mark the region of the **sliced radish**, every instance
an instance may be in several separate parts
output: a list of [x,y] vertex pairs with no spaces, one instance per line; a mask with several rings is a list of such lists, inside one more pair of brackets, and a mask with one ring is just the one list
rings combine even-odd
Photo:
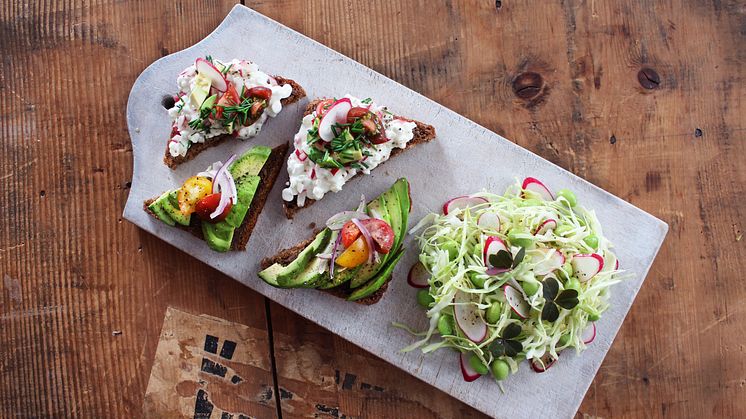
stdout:
[[457,291],[454,297],[454,316],[459,327],[466,336],[469,339],[476,343],[483,341],[487,335],[488,329],[482,318],[478,316],[478,308],[474,305],[471,295],[462,291]]
[[507,285],[503,288],[506,300],[514,312],[519,316],[524,319],[528,317],[530,312],[530,307],[528,303],[524,298],[522,293],[511,286]]
[[596,336],[596,329],[595,322],[591,322],[587,328],[583,331],[581,335],[581,339],[582,339],[584,344],[589,344],[594,341],[594,340]]
[[303,150],[296,149],[295,151],[296,157],[297,155],[298,160],[302,162],[306,160],[308,156]]
[[500,220],[499,215],[495,212],[483,212],[477,220],[477,225],[484,229],[488,229],[494,231],[498,231],[500,228]]
[[554,197],[550,191],[543,183],[536,179],[532,177],[528,177],[524,179],[522,185],[522,189],[536,193],[541,196],[542,199],[548,201],[553,201]]
[[540,225],[539,226],[534,234],[535,235],[543,235],[550,231],[554,230],[557,226],[558,225],[556,220],[554,219],[547,219]]
[[574,256],[571,263],[576,274],[580,282],[586,282],[589,280],[602,270],[604,266],[604,259],[599,255],[595,253],[591,254],[578,254]]
[[430,274],[425,267],[421,262],[416,262],[411,268],[409,272],[407,281],[409,285],[415,288],[425,288],[429,287],[428,281],[430,277]]
[[471,207],[489,202],[484,198],[480,197],[461,196],[448,200],[443,206],[443,213],[446,215],[453,211],[457,209],[463,209],[469,207]]
[[332,126],[336,123],[342,124],[347,122],[347,114],[352,107],[351,102],[348,98],[343,98],[335,102],[329,107],[319,123],[318,132],[321,139],[326,142],[330,142],[335,136],[332,130]]
[[615,266],[614,270],[615,268],[615,270],[619,270],[619,261],[620,260],[616,259]]
[[539,358],[532,359],[530,363],[533,370],[538,373],[542,373],[546,371],[550,368],[556,363],[557,359],[552,357],[550,353],[545,353],[545,355]]
[[202,58],[197,58],[195,65],[197,72],[201,74],[207,78],[211,81],[211,85],[221,92],[225,92],[227,89],[227,82],[224,77],[222,73],[210,62]]
[[486,240],[483,252],[483,260],[485,265],[488,268],[487,273],[490,275],[496,275],[500,273],[508,272],[508,269],[502,268],[493,267],[489,261],[490,256],[495,255],[502,250],[509,252],[509,250],[506,245],[504,241],[498,237],[494,236],[489,236]]
[[539,249],[542,255],[540,256],[543,260],[536,265],[533,272],[537,275],[546,275],[561,267],[565,262],[565,258],[563,254],[555,249]]
[[610,271],[617,270],[619,265],[618,258],[617,260],[616,255],[609,251],[605,251],[603,256],[604,262],[602,270],[604,272]]
[[481,375],[474,370],[469,363],[468,358],[465,353],[460,353],[459,358],[459,362],[461,370],[463,376],[465,381],[470,382],[474,381],[480,377]]

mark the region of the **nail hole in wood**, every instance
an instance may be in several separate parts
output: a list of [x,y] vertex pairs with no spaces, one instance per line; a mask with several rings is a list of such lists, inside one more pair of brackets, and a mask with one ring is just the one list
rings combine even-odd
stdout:
[[639,71],[637,75],[638,81],[643,88],[651,90],[659,87],[660,83],[660,77],[656,71],[650,68],[644,68]]
[[542,76],[534,72],[526,72],[519,75],[513,82],[513,90],[515,95],[522,99],[532,99],[540,94],[544,84]]

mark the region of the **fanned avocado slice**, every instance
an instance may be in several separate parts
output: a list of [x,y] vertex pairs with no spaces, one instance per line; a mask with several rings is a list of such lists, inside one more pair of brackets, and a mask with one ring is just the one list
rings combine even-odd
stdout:
[[295,260],[285,267],[285,269],[277,274],[276,281],[280,287],[287,287],[287,288],[304,286],[303,281],[298,276],[306,267],[312,259],[323,249],[327,246],[333,233],[328,229],[323,229],[316,237],[314,241],[310,244],[297,256]]
[[366,283],[352,292],[348,298],[349,301],[355,301],[364,298],[373,294],[383,286],[391,275],[405,251],[401,250],[396,253],[386,266],[377,273],[376,276]]
[[162,205],[164,202],[168,203],[168,196],[171,191],[167,191],[154,201],[148,205],[148,209],[154,213],[161,221],[171,226],[175,226],[175,222],[173,218],[170,217],[166,210],[163,209]]

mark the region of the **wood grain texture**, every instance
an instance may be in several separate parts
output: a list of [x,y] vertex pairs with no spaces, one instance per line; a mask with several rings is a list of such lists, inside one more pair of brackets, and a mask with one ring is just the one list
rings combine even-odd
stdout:
[[[746,11],[739,1],[545,1],[461,1],[455,2],[331,0],[246,1],[247,5],[391,77],[663,219],[671,226],[669,237],[582,406],[581,415],[608,417],[746,417],[746,314],[743,282],[745,153],[744,76]],[[134,78],[153,60],[199,41],[221,21],[234,1],[173,2],[120,1],[96,2],[26,2],[15,0],[0,5],[0,179],[2,187],[0,230],[0,416],[88,416],[133,417],[139,413],[166,305],[173,305],[261,328],[265,321],[261,297],[119,219],[131,176],[131,155],[124,117],[126,98]],[[473,417],[477,412],[273,304],[272,309],[280,387],[309,399],[282,399],[284,416],[332,415],[339,413],[418,417]],[[528,71],[542,76],[538,95],[523,100],[513,92],[514,80]],[[640,87],[636,74],[644,66],[660,74],[661,85],[652,91]],[[343,389],[346,373],[357,377],[349,392]],[[319,413],[316,403],[331,410]]]

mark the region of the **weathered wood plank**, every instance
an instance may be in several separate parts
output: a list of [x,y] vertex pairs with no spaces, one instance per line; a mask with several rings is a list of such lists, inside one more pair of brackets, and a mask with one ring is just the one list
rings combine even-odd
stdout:
[[[10,1],[0,7],[0,50],[2,54],[0,77],[0,173],[2,201],[0,223],[0,275],[3,281],[0,296],[0,416],[39,416],[138,417],[166,305],[182,306],[265,330],[263,298],[119,219],[128,193],[133,160],[123,111],[134,78],[155,59],[199,41],[222,20],[235,2],[36,2]],[[268,367],[262,373],[266,382],[273,383]],[[268,351],[256,354],[268,366]]]

